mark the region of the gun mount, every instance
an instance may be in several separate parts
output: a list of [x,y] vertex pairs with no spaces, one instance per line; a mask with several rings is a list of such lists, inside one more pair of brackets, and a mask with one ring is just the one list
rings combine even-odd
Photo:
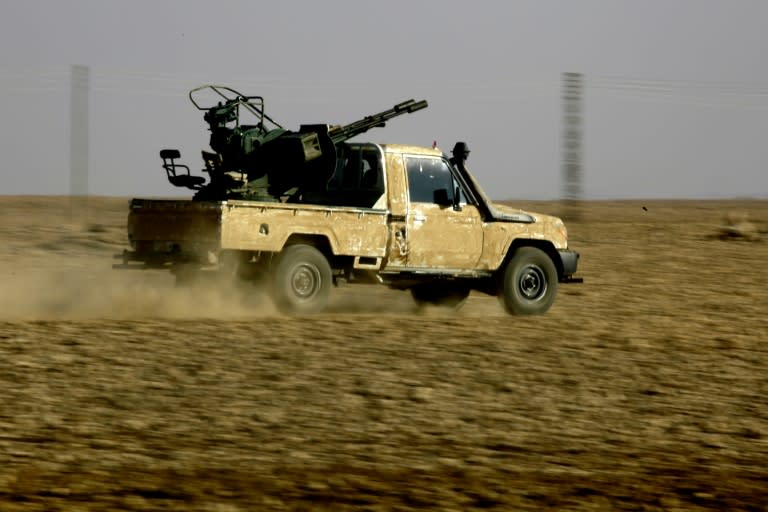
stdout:
[[[330,126],[326,124],[313,124],[301,125],[298,131],[291,131],[281,126],[265,113],[264,100],[261,96],[246,96],[231,88],[218,85],[204,85],[190,91],[189,98],[196,108],[205,112],[203,117],[209,128],[211,152],[203,151],[204,170],[209,176],[208,183],[202,176],[191,176],[188,167],[174,161],[180,156],[178,150],[162,150],[161,157],[169,180],[173,185],[196,190],[195,200],[218,200],[233,198],[277,201],[281,197],[297,195],[303,189],[317,190],[324,187],[334,173],[341,148],[344,142],[375,127],[384,127],[387,120],[428,107],[427,100],[407,100],[388,109],[343,126]],[[201,99],[205,93],[215,99],[214,105],[206,105]]]

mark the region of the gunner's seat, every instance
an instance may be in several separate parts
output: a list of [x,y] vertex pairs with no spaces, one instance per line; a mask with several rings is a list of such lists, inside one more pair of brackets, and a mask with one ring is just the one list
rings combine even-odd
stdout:
[[[206,179],[201,176],[194,176],[190,174],[189,166],[176,163],[174,160],[180,158],[180,152],[176,149],[164,149],[160,151],[160,156],[163,161],[163,167],[166,171],[169,182],[175,186],[189,188],[195,190],[201,189],[205,183]],[[186,172],[177,174],[177,168]]]

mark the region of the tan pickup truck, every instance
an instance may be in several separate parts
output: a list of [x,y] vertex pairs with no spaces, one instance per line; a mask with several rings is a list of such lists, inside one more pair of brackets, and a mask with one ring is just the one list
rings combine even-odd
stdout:
[[291,132],[266,115],[262,96],[248,96],[223,85],[206,85],[190,90],[189,97],[208,125],[212,152],[202,151],[207,177],[191,174],[188,166],[178,163],[179,150],[165,149],[160,152],[169,183],[197,191],[191,200],[132,199],[128,221],[128,237],[132,248],[117,256],[124,261],[115,268],[168,268],[181,284],[200,274],[265,284],[282,312],[304,314],[322,312],[332,287],[344,283],[379,283],[395,289],[409,290],[417,304],[458,308],[473,290],[499,296],[510,314],[538,314],[547,311],[555,299],[558,283],[581,281],[574,277],[579,256],[568,248],[566,228],[560,219],[492,204],[466,168],[467,144],[456,143],[451,159],[435,148],[350,142],[351,139],[394,118],[427,108],[427,100],[409,100],[346,125],[309,124]]
[[379,283],[394,289],[410,290],[416,303],[458,308],[473,290],[498,296],[509,314],[541,314],[548,310],[555,300],[558,283],[581,281],[573,276],[580,256],[568,247],[567,229],[561,219],[493,204],[466,168],[463,159],[450,159],[437,149],[400,145],[347,142],[339,145],[339,155],[334,173],[321,190],[306,190],[281,202],[231,199],[215,201],[132,199],[128,221],[128,236],[132,250],[122,253],[123,267],[168,268],[181,280],[196,271],[212,271],[265,283],[278,309],[289,314],[319,313],[326,306],[331,288],[342,283]]

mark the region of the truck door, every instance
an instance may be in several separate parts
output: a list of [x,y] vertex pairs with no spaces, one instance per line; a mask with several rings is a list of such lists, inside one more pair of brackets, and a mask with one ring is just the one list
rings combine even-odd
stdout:
[[451,269],[475,269],[481,256],[483,244],[483,231],[482,218],[476,206],[467,202],[466,195],[460,184],[453,175],[450,164],[440,156],[405,156],[409,195],[409,203],[406,218],[406,239],[408,248],[406,266],[410,268]]

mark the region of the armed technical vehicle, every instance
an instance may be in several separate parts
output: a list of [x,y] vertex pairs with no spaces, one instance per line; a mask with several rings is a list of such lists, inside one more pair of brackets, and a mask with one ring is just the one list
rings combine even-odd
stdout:
[[[344,126],[321,124],[303,125],[296,131],[286,130],[265,113],[263,97],[245,95],[225,86],[209,85],[190,90],[189,99],[201,111],[210,131],[210,150],[201,151],[207,177],[191,174],[189,167],[178,162],[180,152],[169,148],[160,152],[167,178],[173,185],[194,190],[192,199],[132,199],[128,219],[128,238],[132,249],[115,256],[123,260],[114,268],[169,269],[180,284],[194,276],[205,274],[266,285],[279,311],[294,314],[318,313],[326,307],[331,289],[343,283],[375,283],[410,292],[417,304],[459,308],[473,290],[499,297],[509,314],[540,314],[548,310],[555,300],[558,283],[575,282],[579,254],[568,248],[567,229],[560,219],[492,203],[466,167],[467,144],[457,142],[451,159],[438,149],[406,145],[351,142],[352,138],[401,115],[427,108],[427,101],[409,100]],[[204,93],[218,98],[213,104],[204,104],[199,96]]]

